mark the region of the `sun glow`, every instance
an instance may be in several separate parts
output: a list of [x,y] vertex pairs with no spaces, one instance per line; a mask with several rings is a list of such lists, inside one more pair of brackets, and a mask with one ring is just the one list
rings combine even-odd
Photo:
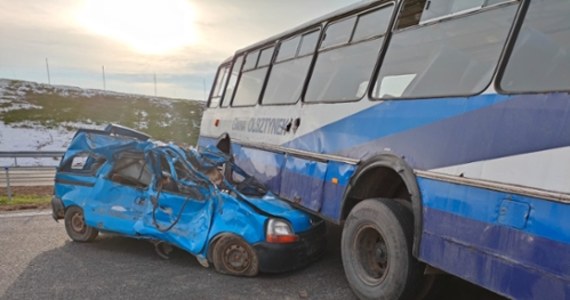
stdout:
[[85,0],[78,14],[78,21],[85,27],[95,33],[112,38],[128,45],[135,50],[144,54],[163,54],[174,51],[193,44],[197,41],[197,33],[194,25],[195,11],[189,2],[185,0]]

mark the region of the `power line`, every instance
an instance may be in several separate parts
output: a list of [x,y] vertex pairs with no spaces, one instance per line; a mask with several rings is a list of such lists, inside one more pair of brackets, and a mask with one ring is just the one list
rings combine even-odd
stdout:
[[208,100],[207,89],[206,83],[206,79],[205,78],[201,78],[203,79],[203,84],[204,100],[206,101]]
[[154,73],[154,96],[157,97],[157,82],[156,73]]

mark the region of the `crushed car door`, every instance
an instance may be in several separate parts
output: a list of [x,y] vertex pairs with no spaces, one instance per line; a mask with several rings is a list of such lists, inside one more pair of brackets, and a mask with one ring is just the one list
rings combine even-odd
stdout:
[[140,230],[140,234],[153,236],[181,247],[185,250],[194,254],[200,253],[206,244],[214,209],[215,199],[209,196],[207,183],[203,181],[200,189],[200,179],[192,169],[188,167],[187,162],[182,156],[177,155],[174,151],[162,149],[158,151],[153,151],[153,168],[158,175],[154,181],[150,192],[152,206],[143,221],[144,225]]
[[134,223],[142,218],[148,199],[146,196],[152,179],[152,174],[149,166],[147,165],[142,152],[133,152],[125,151],[117,154],[113,159],[113,166],[107,176],[102,179],[103,181],[96,192],[99,193],[98,199],[93,205],[93,210],[94,214],[93,219],[97,228],[129,235],[136,235],[134,228]]

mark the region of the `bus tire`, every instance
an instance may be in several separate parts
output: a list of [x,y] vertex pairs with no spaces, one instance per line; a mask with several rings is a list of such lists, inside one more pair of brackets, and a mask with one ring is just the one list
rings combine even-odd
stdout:
[[416,294],[421,288],[422,264],[415,259],[412,254],[413,234],[413,216],[411,211],[396,201],[389,199],[368,199],[357,204],[350,213],[345,223],[342,234],[341,245],[342,260],[347,280],[354,293],[361,299],[414,299]]

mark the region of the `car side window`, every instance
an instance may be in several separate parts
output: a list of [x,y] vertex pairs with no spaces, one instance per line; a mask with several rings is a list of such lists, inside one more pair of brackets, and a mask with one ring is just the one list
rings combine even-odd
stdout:
[[132,186],[138,188],[147,188],[151,182],[152,174],[144,158],[144,153],[124,153],[119,155],[114,166],[109,176],[110,180],[125,185]]
[[65,163],[61,169],[61,171],[65,172],[80,173],[88,173],[92,174],[96,173],[99,168],[106,162],[106,159],[89,153],[80,153],[70,159]]

